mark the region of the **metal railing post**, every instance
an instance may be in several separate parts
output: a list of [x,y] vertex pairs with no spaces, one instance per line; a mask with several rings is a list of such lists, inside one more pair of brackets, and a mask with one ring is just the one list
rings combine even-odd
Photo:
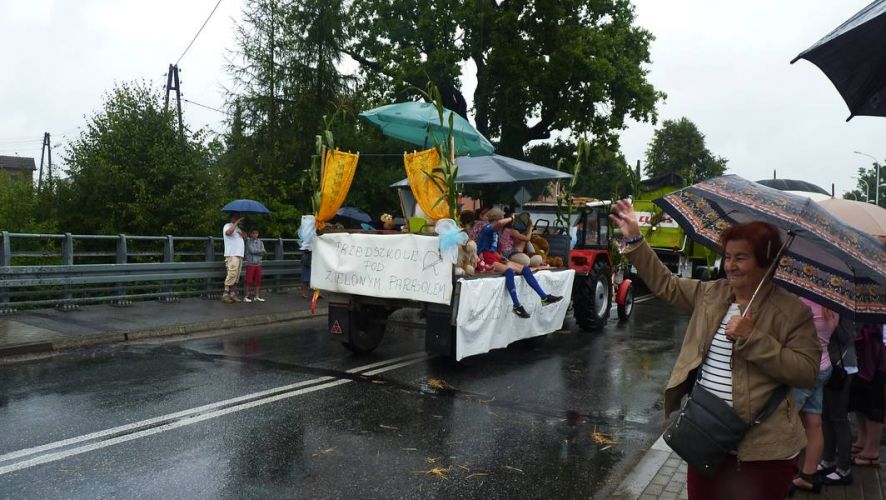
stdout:
[[[0,231],[0,266],[7,267],[11,266],[11,243],[8,231]],[[10,311],[9,294],[6,287],[0,286],[0,315],[5,311]]]
[[[205,262],[214,262],[215,258],[214,237],[210,236],[207,239],[207,243],[205,251]],[[214,291],[212,285],[212,278],[204,278],[204,298],[211,299],[213,296]]]
[[[275,247],[275,251],[274,260],[279,261],[284,260],[284,243],[282,237],[278,237]],[[275,273],[273,282],[275,293],[282,293],[280,275]]]
[[[63,245],[61,255],[62,265],[69,266],[73,266],[74,264],[73,238],[71,233],[66,232],[64,235]],[[64,287],[64,292],[62,304],[59,305],[62,310],[72,310],[77,308],[76,304],[72,302],[73,296],[70,285],[65,284]]]
[[[173,236],[167,235],[164,242],[163,257],[163,263],[170,263],[174,262],[174,243]],[[170,302],[175,300],[173,289],[171,281],[164,281],[164,293],[168,294],[162,297],[162,301]]]
[[[119,234],[116,244],[116,264],[120,265],[124,265],[128,263],[128,244],[126,234]],[[128,287],[126,283],[118,283],[118,287],[116,292],[118,296],[122,296],[127,295]],[[119,299],[112,302],[112,304],[121,306],[126,305],[131,305],[131,301],[124,299]]]

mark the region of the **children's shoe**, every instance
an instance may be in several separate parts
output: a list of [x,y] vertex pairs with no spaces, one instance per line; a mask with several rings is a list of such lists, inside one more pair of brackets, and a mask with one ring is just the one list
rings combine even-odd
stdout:
[[545,306],[556,303],[562,300],[563,298],[564,297],[560,296],[551,295],[550,294],[541,300],[542,305]]
[[250,303],[254,300],[250,299],[247,295],[247,297],[244,297],[243,302],[248,303]]
[[234,303],[234,302],[233,298],[229,295],[224,295],[221,300],[224,303],[229,304]]
[[233,303],[239,303],[243,301],[239,298],[239,297],[233,295],[229,296]]
[[836,469],[828,474],[823,476],[821,480],[825,486],[842,486],[851,485],[853,482],[853,477],[851,470],[844,474],[838,469]]
[[253,300],[257,302],[265,302],[265,299],[264,299],[260,297],[256,296]]
[[520,306],[514,306],[513,309],[514,314],[523,319],[530,318],[531,316],[525,309],[522,305],[518,305]]

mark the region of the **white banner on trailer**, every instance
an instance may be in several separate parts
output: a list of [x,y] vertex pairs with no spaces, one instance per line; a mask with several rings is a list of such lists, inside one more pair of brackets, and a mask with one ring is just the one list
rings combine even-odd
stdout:
[[442,261],[438,247],[438,237],[411,234],[391,235],[349,233],[333,233],[319,236],[314,243],[311,270],[311,287],[322,290],[376,297],[404,299],[443,304],[450,304],[452,292],[452,278],[453,266]]
[[531,317],[527,319],[520,318],[512,312],[513,303],[505,287],[505,278],[501,277],[461,280],[456,335],[456,359],[460,360],[466,357],[487,352],[492,349],[505,347],[515,341],[550,333],[561,328],[570,302],[575,271],[570,269],[561,271],[540,271],[535,273],[535,277],[546,293],[563,296],[563,301],[543,307],[537,294],[519,274],[515,280],[519,300]]

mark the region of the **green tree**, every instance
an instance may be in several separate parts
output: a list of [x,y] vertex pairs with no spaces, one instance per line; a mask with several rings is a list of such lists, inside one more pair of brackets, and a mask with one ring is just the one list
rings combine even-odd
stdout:
[[660,128],[656,130],[646,152],[646,165],[644,171],[647,176],[652,177],[672,173],[676,173],[687,179],[690,184],[706,179],[722,175],[728,166],[725,158],[713,155],[707,148],[705,144],[705,137],[694,123],[684,117],[677,120],[665,120]]
[[[627,165],[616,144],[593,141],[586,146],[586,165],[582,170],[574,188],[574,196],[585,196],[601,199],[618,199],[634,193],[635,174]],[[559,139],[555,142],[538,144],[529,148],[527,155],[530,162],[555,169],[561,159],[568,165],[574,165],[577,160],[576,154],[578,147],[576,143]]]
[[[843,198],[853,199],[860,201],[869,201],[873,204],[876,192],[875,187],[877,180],[877,167],[873,166],[866,168],[862,167],[858,169],[856,180],[857,183],[855,189],[843,193]],[[886,171],[882,166],[883,162],[881,160],[880,165],[880,195],[879,206],[886,208],[886,188],[883,184],[886,180]]]
[[359,63],[367,82],[376,85],[372,94],[386,100],[408,98],[409,87],[419,87],[430,78],[439,87],[445,106],[466,117],[468,104],[464,94],[462,63],[471,62],[476,68],[477,85],[473,95],[477,129],[497,142],[498,153],[520,157],[529,141],[550,138],[553,131],[567,129],[606,141],[616,131],[625,128],[625,117],[644,121],[656,119],[655,104],[664,96],[650,85],[643,65],[649,63],[649,45],[653,35],[634,24],[634,9],[628,0],[572,0],[561,2],[533,1],[445,0],[430,2],[414,0],[354,0],[353,5],[353,39],[346,52]]
[[160,92],[146,83],[121,83],[106,95],[103,109],[89,118],[84,129],[67,147],[68,180],[58,182],[60,227],[72,232],[108,234],[122,233],[137,234],[206,234],[217,229],[220,203],[219,192],[220,179],[213,167],[217,146],[206,146],[204,133],[186,130],[184,140],[180,137],[171,112],[164,110]]
[[303,171],[309,167],[314,149],[314,138],[322,126],[322,117],[333,112],[348,90],[349,80],[338,71],[346,29],[344,3],[340,0],[248,0],[243,13],[244,21],[236,27],[237,51],[229,66],[236,83],[229,100],[232,115],[230,132],[226,135],[222,167],[231,197],[251,197],[266,202],[273,213],[266,224],[276,233],[291,234],[297,225],[299,215],[310,210],[310,193],[301,181]]
[[32,182],[13,177],[0,171],[0,231],[32,233],[51,233],[57,230],[56,222],[51,216],[50,210],[46,209],[48,201],[51,200],[51,189],[44,189],[42,193],[37,193]]

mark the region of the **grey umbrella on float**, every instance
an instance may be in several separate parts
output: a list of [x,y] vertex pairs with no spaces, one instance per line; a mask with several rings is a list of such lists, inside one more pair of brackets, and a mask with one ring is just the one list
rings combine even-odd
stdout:
[[[458,169],[456,184],[494,184],[572,178],[571,174],[502,155],[492,154],[492,155],[476,157],[464,156],[455,158]],[[391,185],[391,187],[408,187],[408,179],[404,179]]]

